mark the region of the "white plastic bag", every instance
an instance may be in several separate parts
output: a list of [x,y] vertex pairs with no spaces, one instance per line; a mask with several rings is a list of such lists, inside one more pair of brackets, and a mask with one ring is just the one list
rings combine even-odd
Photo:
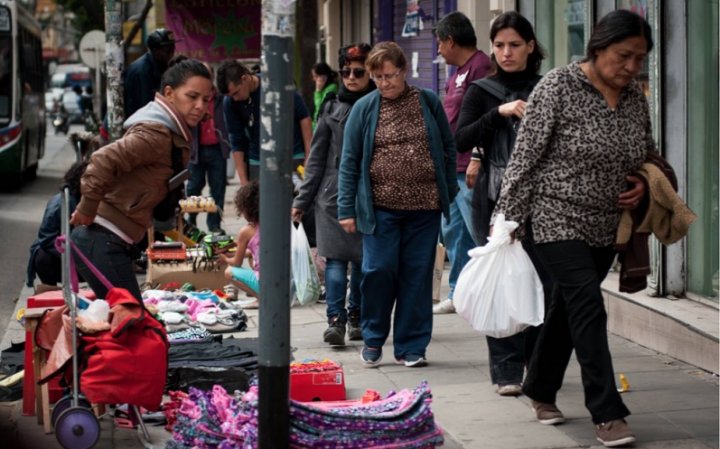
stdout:
[[299,224],[297,228],[291,224],[291,267],[296,296],[301,305],[306,305],[314,303],[319,299],[320,291],[320,283],[317,271],[312,256],[308,240],[302,224]]
[[541,282],[529,257],[519,242],[511,243],[510,235],[519,225],[514,221],[505,221],[505,216],[499,213],[494,224],[493,233],[486,245],[472,249],[468,253],[471,258],[460,274],[455,288],[453,300],[457,313],[470,323],[475,330],[483,334],[497,338],[506,337],[519,333],[528,326],[537,326],[543,322],[544,312],[544,294]]

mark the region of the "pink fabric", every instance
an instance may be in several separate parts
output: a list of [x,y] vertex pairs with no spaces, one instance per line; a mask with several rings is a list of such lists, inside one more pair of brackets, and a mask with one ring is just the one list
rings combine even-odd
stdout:
[[260,261],[259,257],[260,249],[260,227],[256,226],[256,231],[252,238],[248,241],[247,248],[251,253],[253,258],[253,270],[259,280],[260,266]]

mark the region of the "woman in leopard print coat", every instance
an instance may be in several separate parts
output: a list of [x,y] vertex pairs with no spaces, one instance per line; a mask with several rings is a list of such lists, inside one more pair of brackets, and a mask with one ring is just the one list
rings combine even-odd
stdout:
[[555,403],[573,348],[581,367],[586,405],[596,426],[596,436],[606,447],[632,443],[636,439],[624,419],[630,413],[617,392],[606,330],[607,318],[600,287],[614,259],[613,241],[622,210],[636,207],[644,194],[644,185],[633,174],[655,147],[651,134],[648,104],[635,79],[653,45],[650,28],[645,20],[631,11],[613,11],[599,21],[588,44],[585,60],[551,71],[538,83],[530,97],[512,156],[503,179],[501,193],[495,211],[531,230],[528,235],[544,267],[553,278],[554,291],[523,387],[523,392],[530,397],[539,421],[544,424],[557,424],[565,420]]

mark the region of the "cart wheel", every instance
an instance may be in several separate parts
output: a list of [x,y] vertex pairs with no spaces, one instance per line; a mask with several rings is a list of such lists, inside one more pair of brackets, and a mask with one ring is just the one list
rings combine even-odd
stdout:
[[[51,416],[51,423],[55,426],[58,418],[65,410],[69,409],[72,405],[72,395],[65,395],[54,405]],[[79,406],[87,409],[91,409],[91,403],[82,395],[78,397],[78,404]]]
[[97,443],[100,433],[100,425],[92,411],[84,408],[76,407],[72,407],[67,409],[59,415],[55,427],[56,438],[63,448],[68,449],[90,449]]

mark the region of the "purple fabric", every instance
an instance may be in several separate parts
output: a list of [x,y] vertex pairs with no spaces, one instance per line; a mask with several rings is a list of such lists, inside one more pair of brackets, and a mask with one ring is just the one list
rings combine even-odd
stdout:
[[[385,449],[419,449],[432,448],[443,444],[442,430],[436,426],[430,406],[431,392],[426,382],[422,382],[417,388],[389,394],[386,398],[374,402],[329,409],[308,403],[290,401],[290,447],[295,449],[324,448],[364,449],[369,447]],[[257,385],[253,384],[247,393],[236,392],[235,396],[228,395],[222,387],[216,386],[210,391],[205,392],[192,388],[178,411],[178,420],[173,430],[173,440],[167,444],[166,449],[184,449],[188,448],[209,449],[249,449],[257,447],[258,405]]]
[[[456,131],[457,120],[461,109],[463,98],[468,86],[474,81],[485,77],[491,66],[491,62],[488,56],[483,52],[478,50],[463,66],[459,67],[453,75],[448,78],[445,88],[446,93],[443,103],[444,108],[453,133]],[[456,165],[458,173],[465,173],[470,160],[470,152],[465,153],[457,153]]]

